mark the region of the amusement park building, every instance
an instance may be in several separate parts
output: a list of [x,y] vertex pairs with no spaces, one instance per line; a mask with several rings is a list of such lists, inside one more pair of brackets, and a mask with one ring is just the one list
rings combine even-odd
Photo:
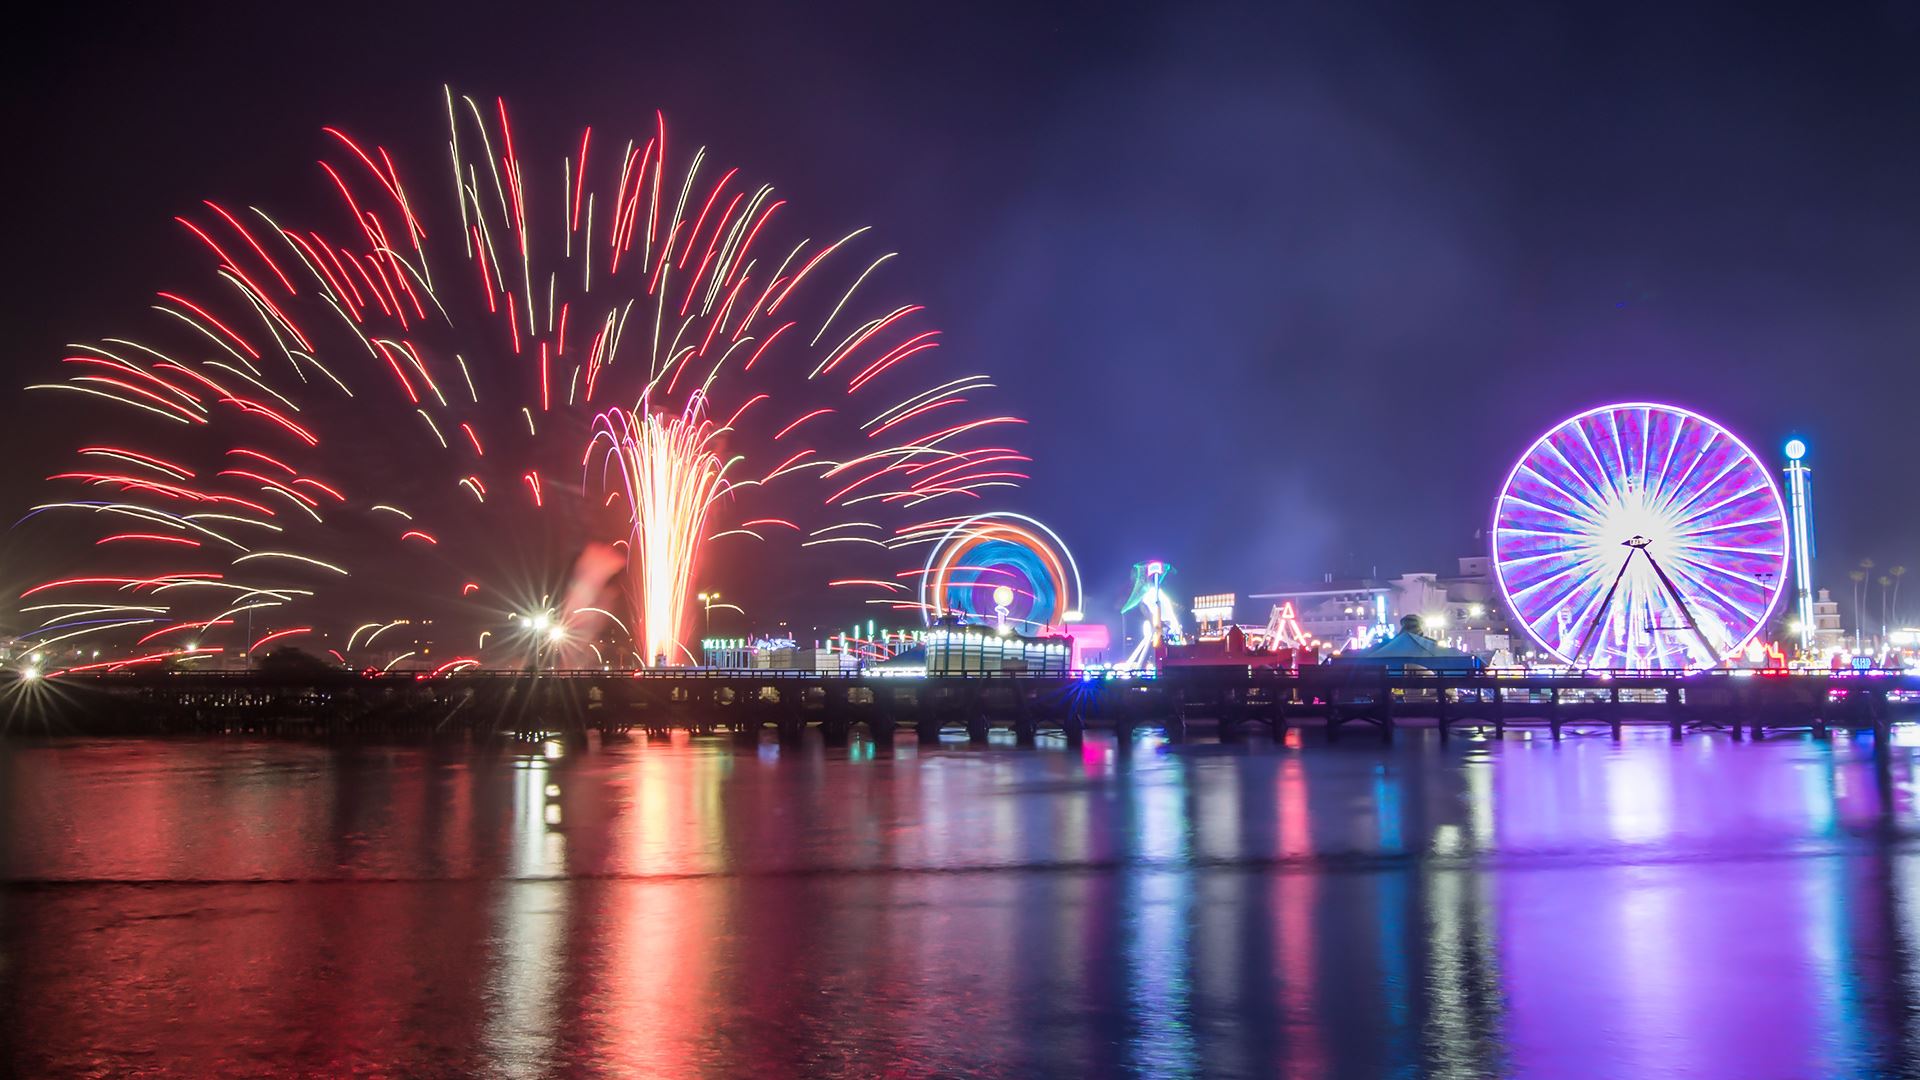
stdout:
[[1287,586],[1249,595],[1249,599],[1278,605],[1291,603],[1303,632],[1338,647],[1357,637],[1377,637],[1383,630],[1397,626],[1404,615],[1420,616],[1431,635],[1467,652],[1486,655],[1513,645],[1499,590],[1487,556],[1459,557],[1455,573],[1411,572],[1394,577],[1336,578],[1330,574],[1320,581]]
[[1811,606],[1814,624],[1813,644],[1817,652],[1822,653],[1846,647],[1848,636],[1843,626],[1838,602],[1832,598],[1828,588],[1819,588]]

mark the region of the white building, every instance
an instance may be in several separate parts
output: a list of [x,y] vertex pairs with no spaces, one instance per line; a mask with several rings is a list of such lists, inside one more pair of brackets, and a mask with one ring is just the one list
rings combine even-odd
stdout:
[[1389,578],[1337,579],[1328,574],[1322,581],[1251,594],[1249,599],[1277,604],[1291,602],[1304,632],[1336,649],[1392,631],[1404,615],[1419,615],[1428,633],[1445,645],[1484,656],[1513,648],[1515,642],[1487,555],[1458,558],[1455,573],[1412,572]]
[[1848,636],[1843,626],[1838,602],[1831,597],[1829,589],[1819,588],[1812,606],[1814,626],[1813,645],[1817,654],[1824,655],[1835,649],[1844,649],[1848,642]]

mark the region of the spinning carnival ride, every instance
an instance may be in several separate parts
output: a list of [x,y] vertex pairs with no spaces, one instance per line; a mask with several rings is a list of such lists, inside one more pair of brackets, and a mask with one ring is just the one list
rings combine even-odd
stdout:
[[1764,625],[1786,586],[1787,529],[1782,498],[1770,472],[1741,441],[1712,420],[1680,408],[1647,402],[1598,407],[1566,420],[1538,439],[1513,468],[1496,505],[1493,545],[1494,566],[1512,614],[1538,644],[1571,667],[1665,669],[1710,667],[1744,649]]
[[1033,518],[1007,511],[968,517],[949,526],[932,547],[921,575],[921,610],[929,626],[950,620],[1034,636],[1052,633],[1081,618],[1081,577],[1071,554],[1056,533]]
[[1178,605],[1165,590],[1165,581],[1174,572],[1171,564],[1156,560],[1134,566],[1133,584],[1129,599],[1122,610],[1123,616],[1138,607],[1145,616],[1141,640],[1121,666],[1125,669],[1135,670],[1147,667],[1163,645],[1185,643],[1185,634],[1178,615]]

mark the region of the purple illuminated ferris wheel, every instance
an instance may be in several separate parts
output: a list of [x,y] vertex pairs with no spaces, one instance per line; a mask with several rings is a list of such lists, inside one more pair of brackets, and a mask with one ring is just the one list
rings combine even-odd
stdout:
[[1661,404],[1629,403],[1598,407],[1562,422],[1535,442],[1511,471],[1496,505],[1493,560],[1511,614],[1539,644],[1570,666],[1592,668],[1706,668],[1743,649],[1763,626],[1786,586],[1787,530],[1782,500],[1771,474],[1745,445],[1716,422],[1686,410]]

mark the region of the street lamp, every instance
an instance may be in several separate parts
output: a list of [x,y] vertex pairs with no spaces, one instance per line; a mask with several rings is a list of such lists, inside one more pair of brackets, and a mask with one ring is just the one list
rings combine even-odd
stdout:
[[563,620],[556,618],[552,611],[543,610],[523,615],[511,615],[523,624],[528,641],[533,671],[537,674],[541,669],[543,652],[551,656],[566,639],[566,630]]
[[705,625],[704,634],[711,635],[711,611],[715,602],[721,600],[721,594],[717,592],[702,592],[697,595],[697,600],[703,604]]

